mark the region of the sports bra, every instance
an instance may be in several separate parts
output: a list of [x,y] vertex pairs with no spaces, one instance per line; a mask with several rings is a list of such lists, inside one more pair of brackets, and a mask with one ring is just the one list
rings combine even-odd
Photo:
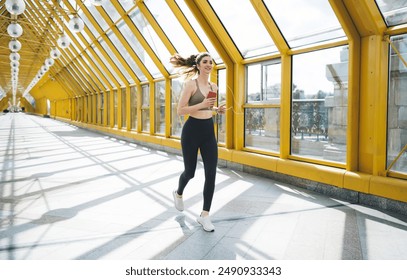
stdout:
[[[188,105],[191,106],[201,103],[205,98],[205,97],[201,91],[199,87],[197,79],[195,79],[196,83],[197,89],[194,94],[193,93],[188,102]],[[211,108],[209,107],[207,108],[202,108],[199,110],[211,110]],[[212,86],[209,82],[210,88],[212,91]]]

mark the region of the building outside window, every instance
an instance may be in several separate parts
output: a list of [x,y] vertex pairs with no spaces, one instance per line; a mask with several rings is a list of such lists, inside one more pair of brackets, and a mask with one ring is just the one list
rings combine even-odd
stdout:
[[262,62],[246,66],[247,81],[245,115],[245,147],[248,148],[274,152],[279,153],[280,141],[280,113],[281,91],[281,65],[280,60]]
[[347,133],[348,87],[348,46],[342,46],[333,48],[306,53],[293,56],[293,65],[291,110],[291,154],[307,158],[346,163]]
[[406,149],[407,143],[407,94],[406,90],[407,86],[407,66],[405,60],[407,53],[407,35],[400,35],[391,38],[392,46],[390,47],[389,70],[388,106],[387,133],[387,167],[392,171],[399,172],[407,174],[407,153]]

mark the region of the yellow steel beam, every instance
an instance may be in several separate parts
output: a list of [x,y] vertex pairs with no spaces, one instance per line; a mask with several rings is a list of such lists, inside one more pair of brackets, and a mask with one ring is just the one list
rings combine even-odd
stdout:
[[348,67],[349,69],[348,74],[349,78],[348,85],[348,101],[347,124],[347,143],[346,169],[350,171],[357,171],[359,164],[359,113],[360,115],[359,106],[359,93],[360,69],[360,61],[361,41],[359,32],[342,0],[329,0],[330,3],[349,41],[349,58]]
[[384,22],[381,14],[374,0],[342,0],[343,4],[345,5],[348,12],[359,34],[363,37],[374,35],[382,34],[387,28]]

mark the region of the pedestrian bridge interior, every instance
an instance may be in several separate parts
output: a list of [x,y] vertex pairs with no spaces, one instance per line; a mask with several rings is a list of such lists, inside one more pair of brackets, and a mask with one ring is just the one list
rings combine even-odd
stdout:
[[[291,0],[283,1],[259,0],[0,0],[0,7],[0,222],[0,259],[360,259],[407,259],[407,182],[407,0]],[[186,198],[187,211],[181,215],[173,208],[171,193],[182,170],[180,135],[185,118],[177,115],[177,102],[184,82],[168,61],[175,52],[186,56],[205,51],[211,54],[215,65],[210,79],[219,87],[217,105],[226,104],[226,114],[214,116],[219,153],[219,164],[214,201],[213,219],[217,229],[212,235],[201,230],[193,221],[200,208],[203,176],[201,162]]]

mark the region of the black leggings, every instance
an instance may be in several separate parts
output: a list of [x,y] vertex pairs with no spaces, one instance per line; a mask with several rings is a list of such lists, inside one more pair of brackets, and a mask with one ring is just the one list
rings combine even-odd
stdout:
[[184,162],[184,172],[180,175],[178,189],[177,191],[179,195],[182,195],[185,188],[190,179],[194,178],[197,164],[198,148],[200,150],[201,156],[204,164],[205,178],[203,193],[203,211],[209,211],[210,209],[215,187],[215,181],[218,158],[218,149],[214,131],[213,119],[197,119],[190,116],[185,123],[182,130],[181,139],[182,150]]

